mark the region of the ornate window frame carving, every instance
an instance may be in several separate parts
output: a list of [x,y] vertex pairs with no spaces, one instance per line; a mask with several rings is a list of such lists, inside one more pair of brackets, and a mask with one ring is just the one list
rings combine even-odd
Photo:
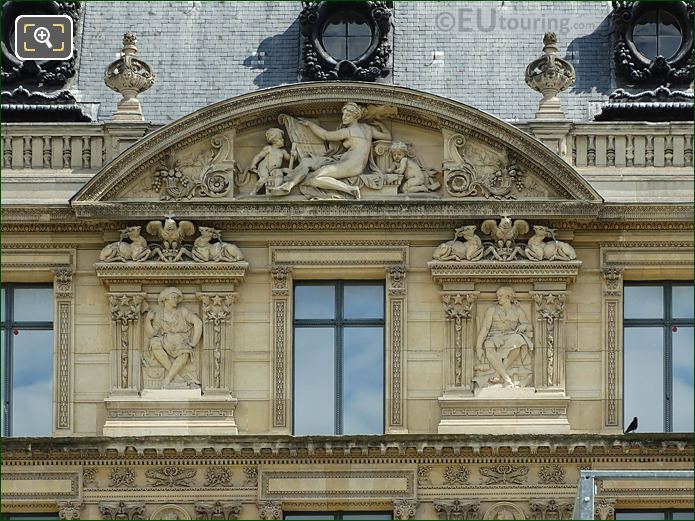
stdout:
[[[615,42],[614,47],[614,58],[617,76],[624,78],[630,85],[651,86],[667,84],[686,86],[694,80],[691,60],[693,48],[693,4],[686,2],[655,3],[617,0],[613,3],[613,21]],[[677,53],[671,57],[657,57],[653,59],[646,58],[634,44],[632,35],[635,23],[643,14],[655,8],[664,9],[677,19],[681,26],[683,39]]]
[[53,339],[54,372],[53,399],[54,406],[53,417],[54,436],[70,435],[73,431],[74,373],[72,369],[74,355],[74,292],[73,277],[75,269],[75,249],[61,249],[58,245],[57,249],[37,250],[37,245],[32,244],[22,248],[2,249],[2,268],[4,277],[9,281],[52,281],[54,289],[54,332]]
[[651,242],[617,242],[600,244],[600,268],[603,280],[602,325],[604,342],[603,351],[603,370],[604,428],[611,432],[622,432],[622,421],[623,359],[623,280],[664,280],[664,270],[668,270],[670,279],[692,280],[692,275],[695,264],[692,241],[670,242]]
[[386,278],[386,332],[385,355],[386,364],[385,385],[385,434],[407,434],[407,416],[405,407],[407,350],[407,296],[406,277],[408,262],[408,244],[400,242],[355,241],[351,244],[304,241],[269,244],[270,255],[271,301],[270,315],[271,359],[273,376],[271,380],[271,419],[272,433],[292,433],[291,416],[292,332],[291,322],[292,306],[290,291],[294,279],[322,278],[320,273],[326,270],[331,279],[352,278],[371,279]]
[[[374,81],[378,78],[387,76],[390,71],[388,66],[391,53],[391,46],[389,42],[391,9],[390,2],[378,1],[354,2],[305,1],[303,9],[299,16],[301,32],[304,38],[302,54],[304,63],[303,74],[309,80],[345,80]],[[372,34],[370,45],[364,53],[355,59],[337,60],[327,52],[322,42],[323,31],[328,20],[334,15],[345,10],[353,11],[360,15],[368,22]]]

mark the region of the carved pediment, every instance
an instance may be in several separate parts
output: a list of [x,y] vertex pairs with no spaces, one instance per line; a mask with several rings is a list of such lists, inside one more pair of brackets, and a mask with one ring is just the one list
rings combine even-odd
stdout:
[[[542,202],[550,201],[588,214],[602,200],[589,184],[568,164],[534,138],[499,119],[462,104],[435,96],[395,86],[321,82],[280,87],[245,95],[201,109],[147,136],[108,164],[70,201],[79,216],[106,217],[117,214],[120,206],[128,204],[128,213],[136,218],[160,216],[175,208],[180,215],[215,215],[223,219],[266,214],[283,203],[319,199],[360,199],[367,202],[419,204],[439,201],[442,207],[474,202],[490,202],[496,208],[525,204],[542,211]],[[189,211],[180,211],[182,202]]]

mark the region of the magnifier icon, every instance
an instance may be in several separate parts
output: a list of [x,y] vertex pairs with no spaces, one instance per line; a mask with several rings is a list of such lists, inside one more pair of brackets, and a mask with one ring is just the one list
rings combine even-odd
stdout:
[[50,49],[54,48],[53,47],[50,41],[50,34],[49,30],[42,26],[37,27],[34,32],[34,37],[37,42],[44,44]]

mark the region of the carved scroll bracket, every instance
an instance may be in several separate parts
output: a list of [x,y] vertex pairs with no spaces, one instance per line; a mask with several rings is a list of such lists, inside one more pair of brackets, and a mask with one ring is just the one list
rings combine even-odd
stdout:
[[195,294],[201,303],[202,309],[201,316],[204,324],[203,343],[203,384],[206,394],[217,391],[228,393],[231,388],[230,376],[232,367],[231,360],[233,347],[232,342],[234,337],[231,328],[233,305],[238,294],[231,292],[207,292]]
[[271,327],[273,370],[271,394],[273,398],[272,409],[272,424],[276,432],[289,433],[290,426],[288,420],[290,393],[288,377],[291,364],[290,356],[291,350],[290,340],[291,322],[291,311],[290,290],[292,286],[292,268],[284,265],[274,265],[271,269]]
[[112,347],[112,385],[113,393],[118,394],[135,395],[141,387],[141,376],[140,371],[142,347],[142,326],[141,315],[147,308],[146,293],[110,293],[107,295],[110,306],[113,342]]
[[449,366],[446,385],[447,392],[455,392],[459,393],[463,391],[472,392],[473,367],[475,363],[474,356],[474,337],[475,333],[472,318],[474,314],[475,303],[479,294],[478,290],[470,292],[446,292],[442,294],[445,316],[448,323],[448,341],[447,346],[449,354],[448,360]]
[[536,320],[538,325],[536,333],[535,374],[535,386],[537,392],[547,391],[564,392],[565,382],[565,372],[564,367],[565,361],[564,330],[563,325],[567,292],[554,292],[530,291],[534,304]]
[[386,377],[388,391],[387,402],[390,406],[387,415],[387,433],[407,433],[404,403],[404,395],[406,338],[407,338],[405,329],[407,313],[406,304],[406,267],[402,264],[386,267],[387,281],[387,308],[388,312],[387,323],[387,367],[391,369],[387,371]]

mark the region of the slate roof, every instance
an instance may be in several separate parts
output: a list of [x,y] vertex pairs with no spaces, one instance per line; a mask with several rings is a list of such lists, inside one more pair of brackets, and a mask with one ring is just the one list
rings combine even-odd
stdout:
[[[610,19],[611,2],[522,2],[505,0],[490,2],[395,2],[393,18],[393,62],[391,75],[380,81],[423,90],[470,104],[506,120],[532,120],[541,95],[526,86],[523,77],[526,65],[541,54],[543,33],[553,29],[558,35],[559,54],[576,66],[577,83],[560,97],[568,117],[576,121],[589,121],[616,86],[611,76],[612,58]],[[158,123],[171,122],[203,106],[256,89],[300,81],[301,54],[298,15],[303,5],[298,1],[256,2],[210,2],[206,1],[122,2],[85,2],[77,44],[80,51],[77,75],[68,86],[80,102],[93,106],[100,120],[111,118],[118,96],[103,84],[103,71],[117,57],[124,32],[131,30],[137,33],[139,54],[156,71],[156,85],[140,97],[146,120]]]

